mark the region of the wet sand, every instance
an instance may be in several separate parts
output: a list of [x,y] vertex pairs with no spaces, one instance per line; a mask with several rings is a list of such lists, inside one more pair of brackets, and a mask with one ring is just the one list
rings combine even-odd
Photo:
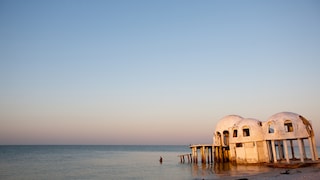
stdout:
[[265,180],[269,179],[276,180],[313,180],[320,179],[320,164],[315,164],[315,165],[308,167],[307,167],[292,169],[274,168],[274,170],[270,172],[263,173],[255,175],[249,176],[231,177],[225,179],[229,179],[246,180],[244,179],[253,180],[261,180],[261,179]]

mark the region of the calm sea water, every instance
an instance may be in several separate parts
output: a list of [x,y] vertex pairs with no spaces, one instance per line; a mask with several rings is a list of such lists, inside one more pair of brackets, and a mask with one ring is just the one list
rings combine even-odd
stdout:
[[[204,178],[219,179],[228,176],[250,175],[269,171],[272,169],[262,166],[232,166],[228,165],[220,166],[197,164],[180,163],[180,159],[176,156],[180,154],[190,153],[188,146],[132,146],[109,145],[105,146],[0,146],[0,179],[94,179],[186,179],[200,179]],[[160,164],[159,159],[162,155],[164,163]]]

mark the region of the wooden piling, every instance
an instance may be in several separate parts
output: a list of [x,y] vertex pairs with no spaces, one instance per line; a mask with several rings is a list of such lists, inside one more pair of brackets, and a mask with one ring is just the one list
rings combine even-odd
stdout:
[[210,154],[210,158],[212,164],[213,162],[213,156],[212,158],[213,154],[213,148],[211,146],[210,151],[211,149]]
[[202,156],[201,161],[202,163],[206,163],[205,152],[205,146],[203,146],[199,149],[201,149],[201,158]]
[[192,154],[181,154],[183,155],[178,155],[178,156],[180,159],[180,163],[185,163],[186,161],[186,157],[188,161],[188,163],[191,163],[192,161]]
[[197,145],[190,145],[191,153],[189,157],[191,158],[190,162],[194,163],[198,163],[198,149],[200,153],[199,153],[201,157],[201,163],[209,163],[209,164],[213,162],[214,155],[213,150],[214,152],[213,148],[214,148],[212,144],[201,144]]

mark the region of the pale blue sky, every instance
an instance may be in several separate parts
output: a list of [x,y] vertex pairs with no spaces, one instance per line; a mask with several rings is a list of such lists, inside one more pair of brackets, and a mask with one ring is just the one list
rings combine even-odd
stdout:
[[139,1],[80,1],[76,0],[60,1],[32,1],[0,0],[0,144],[173,144],[210,143],[215,125],[220,118],[232,114],[255,118],[264,121],[273,114],[283,111],[290,111],[301,114],[313,122],[319,142],[320,136],[320,69],[320,1]]

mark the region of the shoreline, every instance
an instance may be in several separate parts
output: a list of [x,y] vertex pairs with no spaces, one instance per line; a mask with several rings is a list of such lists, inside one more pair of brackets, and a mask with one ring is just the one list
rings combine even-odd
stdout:
[[270,172],[264,172],[259,174],[243,176],[227,177],[222,178],[224,179],[246,180],[244,179],[252,180],[270,179],[277,180],[294,180],[315,179],[319,179],[320,175],[320,164],[318,163],[311,166],[305,167],[296,168],[292,169],[288,168],[274,168],[274,170]]

